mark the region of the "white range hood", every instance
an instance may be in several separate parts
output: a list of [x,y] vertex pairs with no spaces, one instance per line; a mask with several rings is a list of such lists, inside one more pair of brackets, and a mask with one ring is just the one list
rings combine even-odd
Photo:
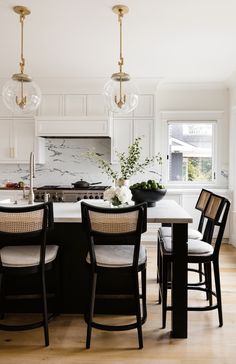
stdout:
[[39,117],[35,117],[35,124],[36,136],[41,137],[105,137],[110,137],[111,133],[110,120],[103,117]]

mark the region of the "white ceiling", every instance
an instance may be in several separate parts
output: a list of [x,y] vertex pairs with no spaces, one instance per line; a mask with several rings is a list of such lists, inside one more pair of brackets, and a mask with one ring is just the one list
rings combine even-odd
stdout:
[[[150,78],[161,78],[165,80],[208,82],[220,82],[229,78],[236,70],[236,0],[124,0],[120,2],[129,6],[130,12],[124,17],[123,26],[124,57],[125,63],[124,71],[128,72],[133,77]],[[119,31],[117,17],[111,10],[112,6],[118,3],[114,0],[0,0],[0,22],[1,26],[0,39],[1,50],[0,77],[8,78],[12,73],[16,73],[19,69],[18,65],[20,54],[20,30],[19,19],[12,9],[13,5],[24,5],[30,7],[32,14],[25,20],[25,51],[26,65],[25,72],[35,78],[44,77],[77,77],[92,78],[109,77],[114,72],[118,72],[119,44]]]

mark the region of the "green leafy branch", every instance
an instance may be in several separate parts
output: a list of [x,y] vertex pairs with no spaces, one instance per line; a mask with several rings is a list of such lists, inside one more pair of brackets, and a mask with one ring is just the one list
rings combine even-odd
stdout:
[[98,167],[102,169],[104,174],[105,173],[114,180],[117,180],[118,178],[127,179],[134,175],[138,173],[144,173],[145,169],[150,165],[153,165],[156,161],[156,163],[161,164],[162,163],[162,159],[159,153],[157,155],[150,158],[146,157],[143,162],[140,162],[140,158],[142,149],[141,145],[142,137],[137,137],[134,141],[128,148],[128,154],[121,152],[115,152],[119,160],[120,174],[111,167],[111,163],[103,159],[95,152],[89,152],[86,154],[89,158],[89,159],[93,160],[97,163]]

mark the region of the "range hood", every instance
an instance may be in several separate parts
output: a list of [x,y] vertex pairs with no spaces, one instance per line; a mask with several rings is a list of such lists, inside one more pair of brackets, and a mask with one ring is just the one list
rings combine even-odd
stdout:
[[55,137],[62,138],[60,137],[71,138],[79,138],[94,137],[111,137],[111,124],[109,119],[104,117],[35,117],[35,126],[36,136],[41,137]]

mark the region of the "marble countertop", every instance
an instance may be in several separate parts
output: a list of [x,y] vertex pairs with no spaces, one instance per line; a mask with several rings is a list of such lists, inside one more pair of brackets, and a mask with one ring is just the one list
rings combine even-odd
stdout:
[[[192,223],[193,219],[183,208],[174,201],[165,199],[157,202],[155,207],[151,207],[147,209],[147,218],[148,222],[155,223]],[[81,202],[77,202],[75,203],[54,203],[54,220],[56,223],[61,222],[81,222]],[[101,200],[92,201],[85,200],[85,202],[102,207],[109,207],[108,203]]]
[[[151,223],[192,223],[193,221],[192,217],[179,205],[173,200],[169,199],[164,199],[157,202],[155,207],[151,207],[147,209],[147,221]],[[54,219],[55,223],[76,223],[81,222],[81,202],[69,203],[53,203],[54,215]],[[27,201],[23,200],[17,204],[11,203],[9,204],[10,200],[0,201],[0,203],[6,206],[16,207],[23,206],[29,206]],[[83,200],[87,203],[102,207],[109,207],[109,203],[102,200]]]

